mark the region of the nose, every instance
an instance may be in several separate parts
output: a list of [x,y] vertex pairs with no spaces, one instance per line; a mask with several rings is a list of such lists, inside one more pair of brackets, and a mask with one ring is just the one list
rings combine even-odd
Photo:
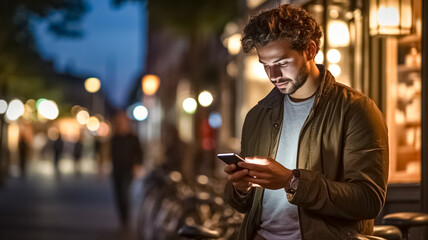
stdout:
[[268,66],[267,73],[269,78],[271,82],[276,82],[280,79],[282,78],[282,74],[281,69],[277,66],[270,66],[269,68]]

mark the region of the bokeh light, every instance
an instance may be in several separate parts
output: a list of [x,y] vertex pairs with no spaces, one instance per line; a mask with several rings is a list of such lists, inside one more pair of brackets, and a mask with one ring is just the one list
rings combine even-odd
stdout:
[[322,51],[319,51],[315,57],[315,59],[314,59],[317,64],[322,64],[324,60],[324,56]]
[[7,105],[8,105],[6,101],[2,99],[0,99],[0,114],[4,114],[5,113],[7,109]]
[[24,104],[20,100],[16,99],[15,99],[10,102],[9,106],[6,111],[6,118],[11,121],[14,121],[24,114],[25,110]]
[[40,108],[39,107],[39,104],[44,101],[48,99],[45,98],[41,98],[37,100],[36,105],[36,109]]
[[204,107],[207,107],[211,105],[213,101],[213,97],[211,93],[208,91],[203,91],[199,94],[198,99],[199,103]]
[[100,122],[99,119],[93,116],[91,117],[90,117],[87,124],[86,125],[89,130],[94,132],[98,130],[100,126]]
[[82,107],[78,105],[74,105],[71,109],[71,111],[70,111],[72,116],[76,116],[78,112],[79,112],[84,109]]
[[85,88],[88,92],[93,93],[97,92],[100,88],[101,87],[101,83],[99,79],[97,78],[89,78],[85,80],[84,85]]
[[330,72],[331,72],[334,77],[338,77],[340,75],[341,71],[341,69],[339,65],[335,64],[330,64],[328,68]]
[[196,111],[197,107],[197,103],[195,99],[190,97],[184,100],[182,104],[183,110],[187,113],[192,114]]
[[136,120],[140,121],[144,121],[148,116],[148,111],[146,107],[142,105],[137,105],[133,110],[133,116]]
[[88,123],[90,117],[89,113],[85,110],[82,110],[77,113],[76,118],[79,124],[84,125]]
[[344,21],[336,20],[332,20],[328,25],[328,40],[331,47],[345,47],[349,45],[350,41],[350,37],[349,30],[347,25]]
[[154,95],[157,91],[160,85],[160,80],[158,76],[149,74],[147,75],[145,75],[142,80],[142,89],[145,95]]
[[102,137],[107,137],[110,133],[110,128],[109,124],[105,122],[101,122],[98,131],[97,129],[97,134]]
[[59,136],[59,129],[55,127],[50,127],[48,130],[47,135],[50,140],[53,141],[57,140]]
[[341,57],[341,53],[336,49],[330,49],[327,53],[327,60],[331,63],[338,63],[340,61]]
[[264,82],[268,79],[267,76],[266,72],[263,66],[259,61],[257,55],[250,55],[244,58],[245,66],[244,75],[246,79]]
[[197,182],[202,185],[205,185],[209,183],[209,179],[208,176],[204,175],[198,175],[197,178]]
[[43,100],[45,101],[41,101],[38,106],[38,110],[41,115],[47,119],[52,120],[57,118],[59,114],[59,110],[57,105],[54,101],[50,100]]
[[30,108],[31,106],[32,111],[34,111],[38,108],[35,106],[37,105],[36,101],[34,99],[30,99],[26,101],[25,105],[29,106]]
[[224,45],[227,47],[229,54],[234,55],[238,54],[240,52],[241,48],[241,43],[240,38],[241,40],[241,34],[237,33],[238,34],[235,34],[226,39],[225,40]]
[[210,113],[208,121],[210,126],[215,129],[220,127],[222,124],[222,118],[220,114],[221,113],[215,112],[211,113]]

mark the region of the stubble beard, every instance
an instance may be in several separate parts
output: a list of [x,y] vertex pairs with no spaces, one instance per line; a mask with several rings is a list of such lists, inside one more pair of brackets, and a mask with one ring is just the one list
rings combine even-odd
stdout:
[[306,83],[307,79],[309,75],[309,70],[304,64],[299,70],[299,71],[296,76],[294,81],[291,79],[286,79],[286,81],[290,81],[290,88],[278,88],[281,93],[285,94],[289,94],[289,95],[293,94]]

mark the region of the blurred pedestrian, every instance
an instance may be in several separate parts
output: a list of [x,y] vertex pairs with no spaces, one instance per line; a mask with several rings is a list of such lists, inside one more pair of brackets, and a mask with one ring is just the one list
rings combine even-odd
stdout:
[[166,124],[163,129],[162,136],[163,140],[162,141],[164,145],[164,161],[163,166],[165,170],[170,171],[177,171],[181,172],[182,168],[183,153],[186,149],[185,143],[180,139],[179,133],[175,125],[170,124]]
[[23,131],[21,130],[20,129],[18,145],[19,157],[19,164],[21,177],[25,178],[26,176],[27,161],[29,148],[29,144],[28,144]]
[[132,181],[134,177],[134,172],[141,167],[143,160],[143,150],[140,142],[137,136],[132,131],[130,122],[125,113],[119,112],[114,117],[112,122],[113,126],[113,135],[111,139],[112,176],[116,202],[117,207],[119,214],[121,226],[124,228],[128,227],[130,207],[130,189]]
[[80,135],[79,139],[75,142],[73,150],[73,156],[75,173],[78,174],[79,174],[81,169],[80,170],[80,165],[81,161],[80,161],[82,157],[83,147],[83,142],[82,135]]
[[53,146],[54,154],[54,163],[55,173],[59,174],[59,165],[60,157],[61,157],[64,146],[64,142],[60,133],[58,133],[58,137],[54,142]]

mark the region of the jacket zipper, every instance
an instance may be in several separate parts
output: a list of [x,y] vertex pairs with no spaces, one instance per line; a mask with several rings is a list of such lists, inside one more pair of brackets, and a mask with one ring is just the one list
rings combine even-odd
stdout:
[[[300,146],[302,135],[303,132],[305,131],[309,124],[312,120],[313,119],[315,110],[319,104],[320,100],[321,99],[315,99],[314,104],[317,104],[312,107],[308,117],[303,125],[301,130],[299,134],[298,143],[297,154],[296,165],[296,169],[298,169],[299,163],[299,158]],[[300,230],[300,234],[302,238],[302,240],[304,240],[304,238],[302,232],[302,225],[300,220],[301,216],[301,212],[299,207],[298,209],[299,222]],[[320,94],[318,98],[321,98],[322,90],[321,88],[319,94]]]

